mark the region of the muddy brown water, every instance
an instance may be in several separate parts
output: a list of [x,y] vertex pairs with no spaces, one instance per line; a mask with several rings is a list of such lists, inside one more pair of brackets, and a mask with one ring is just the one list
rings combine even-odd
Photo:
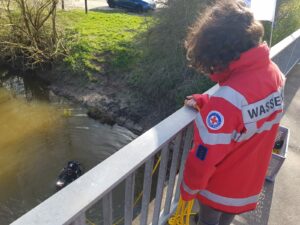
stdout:
[[[86,116],[86,111],[79,106],[72,104],[66,100],[51,93],[44,84],[29,77],[25,79],[14,74],[10,74],[5,70],[0,72],[0,225],[4,225],[10,223],[55,193],[55,182],[59,173],[69,160],[76,160],[80,162],[86,171],[98,164],[135,138],[134,134],[125,128],[116,125],[112,126],[102,124]],[[89,214],[93,220],[93,210]]]

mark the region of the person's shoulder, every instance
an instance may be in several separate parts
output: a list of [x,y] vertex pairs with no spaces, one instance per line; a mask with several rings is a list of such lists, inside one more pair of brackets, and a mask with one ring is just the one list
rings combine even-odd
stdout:
[[227,84],[228,85],[223,85],[210,97],[217,99],[215,100],[221,99],[237,108],[237,109],[241,109],[243,105],[247,105],[247,101],[243,94],[241,94],[241,92],[232,86]]

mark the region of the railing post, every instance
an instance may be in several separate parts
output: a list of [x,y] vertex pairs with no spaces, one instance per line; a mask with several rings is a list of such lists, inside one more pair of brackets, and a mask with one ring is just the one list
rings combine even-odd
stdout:
[[140,225],[145,225],[147,224],[148,214],[148,208],[150,200],[151,189],[152,181],[152,170],[154,161],[154,157],[150,157],[152,158],[148,161],[147,162],[145,166],[144,178],[143,187],[143,194],[142,203],[141,216]]
[[162,151],[161,156],[161,160],[160,164],[158,177],[158,181],[155,199],[155,205],[153,214],[153,218],[152,225],[157,225],[159,221],[159,217],[161,208],[161,204],[162,200],[163,192],[164,185],[166,174],[168,159],[168,151],[169,153],[168,145],[165,145],[165,146]]
[[179,201],[180,193],[180,184],[182,179],[184,166],[185,165],[185,161],[188,153],[191,147],[193,138],[193,124],[190,124],[187,129],[185,140],[184,144],[182,157],[181,160],[180,169],[178,177],[176,190],[174,200],[174,202],[178,202]]
[[104,196],[102,201],[103,213],[103,219],[104,225],[112,225],[113,221],[112,223],[112,192],[110,191],[109,193]]
[[177,168],[178,159],[181,141],[182,139],[182,132],[180,132],[177,136],[175,140],[175,144],[173,149],[173,153],[170,171],[168,187],[166,196],[166,200],[163,215],[165,216],[169,214],[170,212],[170,210],[174,188],[175,181]]
[[133,206],[134,194],[134,185],[135,177],[134,173],[127,177],[125,187],[125,199],[124,222],[125,225],[131,225],[132,223],[133,214],[133,210],[134,204]]

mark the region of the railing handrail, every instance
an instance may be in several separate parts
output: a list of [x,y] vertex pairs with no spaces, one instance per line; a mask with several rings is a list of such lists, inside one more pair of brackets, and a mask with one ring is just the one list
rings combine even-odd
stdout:
[[[299,62],[300,56],[300,51],[299,51],[295,53],[295,49],[296,49],[300,41],[300,29],[299,29],[293,33],[282,40],[270,49],[270,57],[279,67],[284,74],[285,75],[287,75],[290,71],[295,65],[295,64]],[[283,54],[281,54],[284,50],[290,48],[291,48],[291,52],[290,53],[287,57]],[[284,57],[285,59],[282,58]]]
[[[12,223],[12,225],[23,225],[40,224],[38,225],[68,224],[84,212],[97,201],[121,182],[131,173],[141,166],[145,161],[157,152],[180,131],[192,122],[196,114],[194,110],[183,107],[130,143],[86,173],[75,181],[40,204]],[[300,29],[271,48],[271,58],[276,56],[300,37]],[[219,88],[217,84],[206,92],[211,94]]]
[[60,191],[55,194],[14,222],[13,225],[23,224],[32,224],[33,220],[37,224],[49,225],[58,224],[68,224],[74,218],[82,212],[89,208],[95,202],[100,199],[122,181],[132,172],[139,167],[150,157],[154,155],[163,145],[180,131],[193,121],[196,112],[185,107],[182,108],[125,146],[82,176]]
[[270,57],[271,59],[278,55],[281,51],[291,44],[300,37],[300,29],[299,29],[293,33],[282,40],[270,49]]

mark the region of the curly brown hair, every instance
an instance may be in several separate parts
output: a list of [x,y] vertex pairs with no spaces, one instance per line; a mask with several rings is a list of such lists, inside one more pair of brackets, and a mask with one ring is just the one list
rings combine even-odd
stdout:
[[261,23],[255,20],[252,13],[242,1],[232,0],[220,0],[213,6],[206,9],[204,13],[200,15],[198,19],[190,29],[186,39],[185,46],[187,50],[187,58],[192,66],[198,71],[205,73],[217,73],[227,69],[230,63],[240,57],[240,54],[260,44],[264,33],[264,29]]

